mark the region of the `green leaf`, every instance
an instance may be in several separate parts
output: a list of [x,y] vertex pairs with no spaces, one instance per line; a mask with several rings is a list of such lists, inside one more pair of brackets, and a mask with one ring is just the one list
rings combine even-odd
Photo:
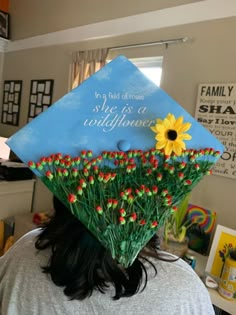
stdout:
[[179,242],[183,242],[185,238],[187,229],[186,228],[185,226],[182,226],[179,234],[178,235],[178,240]]
[[177,232],[181,228],[184,223],[184,221],[187,211],[189,202],[190,194],[188,194],[180,203],[177,207],[178,207],[178,209],[175,213],[175,216],[176,226]]

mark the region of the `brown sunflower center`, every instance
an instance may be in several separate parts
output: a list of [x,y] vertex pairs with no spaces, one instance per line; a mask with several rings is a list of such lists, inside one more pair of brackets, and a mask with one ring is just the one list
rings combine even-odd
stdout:
[[171,129],[167,131],[167,136],[168,140],[174,141],[175,140],[176,140],[178,134],[176,134],[178,133],[174,130]]

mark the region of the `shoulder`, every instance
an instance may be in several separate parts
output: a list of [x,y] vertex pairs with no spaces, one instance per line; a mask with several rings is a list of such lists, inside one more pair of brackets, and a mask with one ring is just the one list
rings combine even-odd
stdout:
[[[203,284],[201,280],[196,273],[183,259],[179,258],[178,260],[174,261],[167,261],[157,260],[156,259],[155,264],[157,271],[157,277],[161,279],[167,279],[167,274],[170,278],[172,283],[176,282],[175,283],[176,287],[180,287],[179,286],[183,287],[184,283],[188,283],[188,288],[192,286],[198,286],[202,289]],[[176,257],[171,255],[169,259],[176,258]]]
[[29,232],[23,236],[13,244],[11,248],[2,256],[0,258],[0,272],[6,262],[8,264],[10,263],[15,264],[20,262],[18,261],[27,260],[29,257],[29,255],[33,255],[36,253],[35,242],[37,237],[40,233],[42,229],[36,229],[34,230]]
[[41,228],[37,228],[35,229],[34,229],[31,231],[27,233],[17,240],[15,244],[20,244],[31,240],[35,240],[36,237],[40,234],[42,229]]
[[157,270],[157,277],[149,279],[148,285],[149,291],[159,302],[158,306],[165,310],[166,313],[175,314],[214,314],[212,305],[209,294],[204,284],[195,272],[186,262],[181,259],[171,262],[161,261],[159,260],[154,263]]
[[41,230],[41,228],[37,228],[27,233],[17,240],[7,253],[12,251],[19,247],[24,246],[27,244],[29,244],[36,240],[37,236],[40,234]]
[[18,282],[24,281],[26,274],[28,279],[30,278],[34,279],[37,274],[41,275],[41,266],[46,265],[50,254],[47,250],[39,252],[35,246],[35,242],[37,237],[40,233],[41,229],[36,229],[26,234],[17,241],[0,259],[0,293],[4,286],[9,287],[9,285]]

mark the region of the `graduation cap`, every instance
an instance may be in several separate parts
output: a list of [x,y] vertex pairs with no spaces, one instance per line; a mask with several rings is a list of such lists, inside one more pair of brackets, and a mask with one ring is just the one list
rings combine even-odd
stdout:
[[43,182],[70,210],[111,253],[113,258],[125,267],[130,266],[140,251],[177,207],[178,203],[191,191],[204,175],[211,173],[211,168],[223,152],[223,145],[165,92],[148,79],[136,66],[123,56],[119,56],[63,97],[8,139],[7,144],[32,170]]

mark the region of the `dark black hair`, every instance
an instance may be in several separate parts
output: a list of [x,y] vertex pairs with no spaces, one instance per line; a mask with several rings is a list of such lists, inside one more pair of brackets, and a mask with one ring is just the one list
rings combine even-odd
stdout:
[[38,250],[42,250],[51,247],[52,253],[47,266],[42,267],[44,272],[50,275],[52,280],[56,285],[64,288],[65,295],[72,299],[82,300],[92,295],[94,289],[98,289],[103,294],[111,283],[115,289],[115,294],[114,299],[118,299],[122,297],[128,297],[136,294],[139,290],[144,291],[148,280],[146,268],[143,262],[148,261],[157,273],[155,265],[147,258],[147,255],[158,258],[158,254],[157,249],[159,245],[156,234],[147,245],[144,250],[144,255],[140,254],[129,268],[123,269],[119,265],[112,257],[109,250],[105,249],[100,243],[70,211],[54,196],[54,203],[55,213],[51,220],[43,228],[41,233],[36,241],[35,245]]

